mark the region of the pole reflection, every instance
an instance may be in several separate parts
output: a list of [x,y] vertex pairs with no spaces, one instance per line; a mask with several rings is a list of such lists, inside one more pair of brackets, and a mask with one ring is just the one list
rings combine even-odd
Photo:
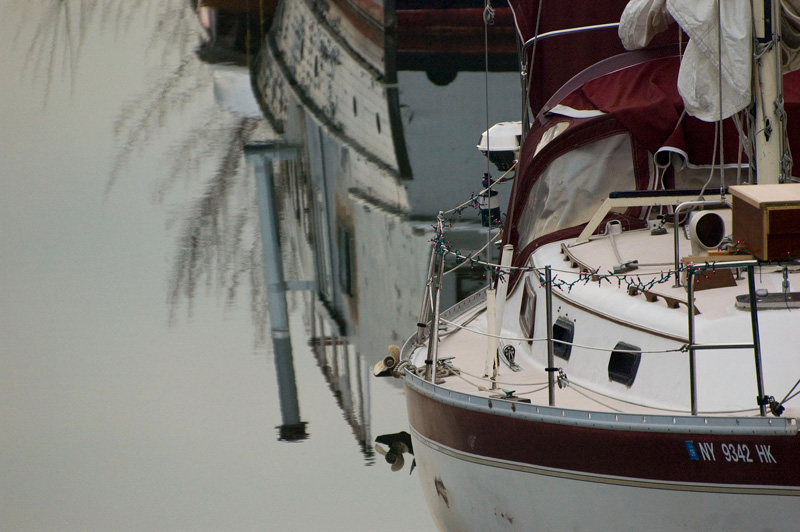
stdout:
[[[350,13],[336,1],[323,14],[306,2],[279,2],[271,29],[251,65],[254,92],[281,143],[298,148],[294,157],[272,159],[255,172],[257,181],[270,174],[275,202],[268,214],[277,224],[286,290],[295,282],[313,286],[313,290],[293,299],[304,318],[304,328],[290,327],[291,337],[308,341],[332,395],[367,463],[374,463],[376,447],[371,442],[370,368],[383,356],[389,343],[401,343],[408,334],[407,325],[416,323],[428,261],[433,222],[438,211],[470,197],[470,190],[480,190],[486,161],[475,148],[475,140],[486,127],[480,122],[466,124],[461,99],[483,102],[483,74],[474,73],[477,56],[456,61],[458,49],[425,50],[407,41],[412,29],[385,25],[383,35],[372,30],[394,20],[394,14]],[[463,217],[452,232],[453,244],[466,252],[484,247],[488,235],[477,214]],[[483,273],[462,267],[442,287],[445,306],[485,285]],[[512,95],[517,93],[517,77],[504,71],[516,64],[505,49],[495,54],[505,61],[493,73]],[[404,452],[390,442],[376,448],[397,467]],[[504,119],[516,117],[519,107],[509,98],[507,108],[493,111]],[[447,66],[459,66],[445,82],[428,72]],[[265,249],[273,249],[269,235],[262,232]],[[406,11],[403,20],[423,20]],[[398,70],[398,57],[409,71]],[[269,292],[279,286],[267,280]],[[280,304],[271,302],[270,313]],[[265,269],[270,267],[265,250]]]

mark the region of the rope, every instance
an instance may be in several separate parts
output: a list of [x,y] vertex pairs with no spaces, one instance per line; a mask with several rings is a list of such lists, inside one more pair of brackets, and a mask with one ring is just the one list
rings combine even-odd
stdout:
[[[561,379],[567,387],[571,388],[574,392],[592,402],[602,406],[613,412],[624,413],[624,411],[598,399],[593,396],[598,396],[625,404],[650,410],[683,415],[689,414],[690,410],[675,409],[656,407],[615,397],[580,385],[563,376]],[[480,390],[485,388],[463,377],[464,374],[479,381],[508,386],[540,386],[539,388],[522,392],[517,392],[518,396],[534,394],[548,389],[549,384],[544,382],[528,383],[515,383],[503,381],[493,381],[487,377],[478,376],[459,369],[456,375],[469,385],[474,386]],[[758,409],[740,409],[725,411],[700,411],[697,415],[732,414],[740,414],[755,413]]]
[[[564,377],[565,382],[568,386],[572,387],[575,392],[589,400],[598,404],[614,412],[620,413],[623,411],[613,407],[594,398],[589,396],[578,389],[577,385],[573,386],[573,383]],[[616,399],[614,398],[608,397],[611,399]],[[640,406],[645,406],[643,405],[637,405]]]
[[[592,346],[570,342],[553,338],[552,342],[584,349],[591,350],[608,352],[613,351],[617,352],[649,354],[661,354],[677,352],[686,352],[689,347],[685,344],[678,348],[659,350],[629,350]],[[508,341],[527,342],[544,342],[549,340],[546,338],[522,337],[523,338],[498,335],[493,335],[487,332],[464,326],[442,318],[440,318],[440,321],[458,328],[481,336],[495,338]]]
[[[441,212],[442,215],[446,215],[462,211],[465,208],[471,204],[475,203],[477,197],[484,194],[489,191],[495,186],[506,181],[506,177],[516,166],[516,161],[500,178],[496,180],[487,187],[481,190],[477,195],[473,195],[470,199],[454,208]],[[488,147],[488,135],[487,137],[487,149]]]
[[[712,153],[711,167],[708,179],[704,184],[698,196],[698,197],[702,198],[704,194],[706,189],[713,179],[715,167],[716,165],[717,149],[720,137],[721,137],[720,133],[721,127],[715,127],[714,132],[715,130],[714,143]],[[722,161],[721,164],[722,167]]]
[[799,391],[789,396],[779,403],[781,404],[786,403],[786,402],[791,400],[800,395],[800,391]]
[[780,402],[779,404],[782,404],[791,399],[800,394],[800,390],[797,394],[791,395],[800,383],[800,379],[798,379],[798,380],[786,395]]
[[[480,381],[491,382],[497,384],[508,386],[547,386],[547,382],[524,383],[518,382],[508,382],[496,380],[492,380],[485,376],[480,376],[472,374],[461,369],[459,369],[460,374],[464,374],[469,376]],[[465,378],[464,380],[469,383]],[[528,393],[534,393],[532,392],[525,392]]]
[[534,390],[524,392],[520,392],[516,394],[518,395],[531,395],[547,389],[548,389],[549,385],[545,383],[545,385],[541,387]]
[[[563,380],[578,393],[588,399],[618,412],[623,412],[580,392],[576,388],[581,388],[599,396],[626,404],[658,411],[680,414],[689,414],[690,410],[673,409],[649,406],[639,403],[618,398],[584,387],[573,382],[568,379]],[[729,414],[735,414],[754,413],[758,411],[757,409],[740,409],[742,410],[719,411],[712,411],[698,412],[698,415]]]

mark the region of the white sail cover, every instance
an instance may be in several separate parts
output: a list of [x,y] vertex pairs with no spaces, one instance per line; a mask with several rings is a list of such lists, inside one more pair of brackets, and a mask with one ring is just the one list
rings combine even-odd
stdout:
[[[620,21],[619,34],[624,46],[629,49],[640,48],[647,45],[654,35],[666,29],[673,20],[677,22],[689,37],[678,78],[678,88],[688,113],[704,121],[713,121],[728,117],[747,106],[750,102],[752,43],[751,32],[752,20],[749,0],[726,0],[719,4],[717,0],[632,0],[626,7]],[[721,26],[722,32],[721,47],[719,46],[718,31]],[[722,97],[720,98],[720,84],[722,89]]]

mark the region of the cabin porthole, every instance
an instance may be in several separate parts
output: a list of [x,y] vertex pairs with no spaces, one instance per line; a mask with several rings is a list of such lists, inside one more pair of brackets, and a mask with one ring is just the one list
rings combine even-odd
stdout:
[[608,367],[608,375],[610,380],[624,385],[630,387],[635,380],[641,358],[641,348],[623,342],[618,342],[610,356]]
[[565,360],[569,360],[571,353],[572,343],[574,336],[574,322],[560,316],[552,326],[552,338],[559,341],[553,343],[553,351],[554,355]]

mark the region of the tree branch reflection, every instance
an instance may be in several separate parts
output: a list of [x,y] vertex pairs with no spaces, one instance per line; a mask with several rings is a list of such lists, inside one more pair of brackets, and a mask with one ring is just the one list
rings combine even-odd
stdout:
[[31,2],[18,3],[10,9],[19,8],[21,17],[14,40],[19,39],[22,28],[27,27],[28,17],[39,13],[33,34],[25,54],[25,64],[29,70],[29,74],[34,85],[38,79],[43,79],[44,95],[43,104],[45,107],[50,97],[54,80],[58,78],[68,78],[71,93],[73,91],[82,48],[89,33],[86,29],[96,16],[100,19],[104,27],[113,25],[115,31],[120,32],[129,26],[131,18],[140,10],[140,5],[136,3],[95,0],[38,0],[39,7],[31,6]]

